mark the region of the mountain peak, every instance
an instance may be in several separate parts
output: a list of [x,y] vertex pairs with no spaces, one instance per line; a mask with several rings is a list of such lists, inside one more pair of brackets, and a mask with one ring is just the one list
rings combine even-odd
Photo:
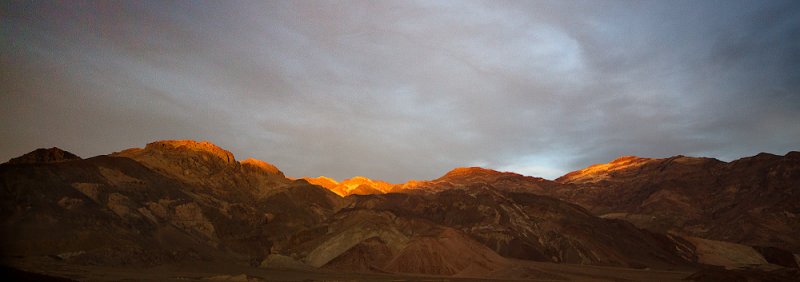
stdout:
[[367,177],[363,176],[354,176],[354,177],[344,180],[340,183],[344,184],[348,184],[352,185],[357,184],[372,184],[378,182],[382,182],[384,181],[377,180],[373,180]]
[[248,158],[240,162],[244,167],[251,166],[260,169],[268,173],[273,174],[279,174],[283,175],[283,174],[275,165],[256,159],[252,158]]
[[[130,158],[142,164],[151,169],[194,183],[210,183],[210,176],[215,175],[224,170],[238,170],[242,168],[241,164],[236,161],[232,153],[206,141],[200,142],[189,140],[165,140],[149,143],[143,148],[133,148],[112,154],[112,156]],[[214,180],[219,184],[221,180]]]
[[328,181],[333,183],[338,184],[338,180],[337,182],[335,179],[324,176],[320,176],[316,178],[319,179],[320,179]]
[[48,148],[40,148],[16,158],[13,158],[7,162],[13,164],[40,163],[50,163],[67,161],[76,160],[82,159],[76,155],[69,152],[56,147]]
[[500,172],[490,169],[479,167],[475,166],[477,167],[458,167],[453,169],[449,172],[447,173],[500,173]]
[[145,150],[165,152],[177,152],[184,151],[203,152],[208,153],[217,157],[228,163],[234,163],[235,159],[232,153],[219,147],[211,142],[205,141],[200,142],[192,140],[163,140],[150,143],[146,145]]
[[[344,186],[342,190],[348,194],[352,194],[357,192],[359,187],[363,185],[371,189],[376,190],[382,193],[388,192],[394,185],[384,181],[380,180],[375,180],[362,176],[356,176],[349,179],[344,180],[339,184]],[[364,194],[363,192],[359,194]]]
[[497,171],[480,167],[459,167],[451,170],[439,179],[468,176],[487,175],[491,175],[502,174],[502,172]]
[[756,155],[752,157],[754,158],[761,159],[766,159],[779,158],[780,156],[770,153],[765,152],[761,152]]
[[338,182],[335,180],[324,176],[320,176],[315,178],[307,177],[301,178],[314,185],[321,186],[341,196],[345,196],[353,194],[382,194],[391,191],[396,185],[380,180],[375,180],[362,176],[357,176]]

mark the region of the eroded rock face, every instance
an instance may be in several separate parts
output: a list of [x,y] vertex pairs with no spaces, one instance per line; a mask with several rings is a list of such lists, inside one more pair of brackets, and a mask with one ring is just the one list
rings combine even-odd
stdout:
[[414,239],[392,259],[384,269],[393,272],[444,275],[473,276],[485,275],[501,268],[507,263],[503,258],[485,246],[473,240],[462,233],[452,229],[447,228],[432,236],[420,236]]
[[457,230],[437,225],[425,220],[398,216],[390,212],[358,209],[345,209],[330,220],[312,229],[315,234],[301,233],[291,239],[283,250],[302,256],[307,264],[336,270],[412,273],[446,275],[482,276],[506,266],[506,261],[490,249]]
[[175,207],[174,212],[174,216],[169,219],[175,225],[198,233],[209,239],[215,239],[216,236],[214,226],[204,215],[200,207],[195,203],[187,203]]
[[112,193],[108,195],[107,204],[108,209],[109,209],[120,217],[124,217],[129,215],[130,211],[129,205],[130,205],[128,197],[119,193]]
[[217,197],[233,197],[245,199],[256,197],[260,198],[278,189],[287,187],[291,181],[275,166],[265,162],[251,158],[240,163],[236,161],[232,153],[208,142],[198,142],[190,140],[168,140],[150,143],[142,149],[138,148],[130,149],[114,154],[111,156],[130,158],[155,171],[165,176],[193,186],[209,189],[212,194]]
[[131,158],[156,171],[183,181],[195,184],[225,184],[219,179],[208,179],[206,177],[219,174],[224,175],[226,170],[236,170],[239,164],[231,153],[208,142],[199,142],[188,140],[170,140],[166,141],[159,141],[147,144],[144,149],[130,149],[114,154],[116,156]]
[[[235,164],[236,161],[232,153],[217,146],[207,141],[199,142],[191,140],[168,140],[164,141],[159,141],[147,144],[144,150],[152,152],[159,152],[163,154],[178,154],[182,156],[198,153],[207,156],[212,156],[227,164]],[[208,160],[204,156],[203,160]]]
[[399,217],[420,218],[459,230],[502,256],[529,260],[604,265],[614,265],[640,267],[644,265],[681,265],[686,260],[674,252],[675,245],[670,239],[638,229],[626,222],[602,219],[595,217],[580,207],[551,198],[528,193],[506,192],[486,186],[446,190],[441,192],[425,194],[394,194],[359,196],[350,208],[389,212]]
[[698,256],[698,262],[704,264],[720,266],[731,268],[753,265],[760,265],[769,263],[757,250],[752,247],[744,245],[720,241],[711,240],[693,237],[684,237],[693,244],[695,248],[695,252]]
[[375,236],[360,241],[322,266],[326,268],[339,270],[358,271],[364,272],[373,271],[380,271],[386,266],[387,262],[391,260],[395,254],[388,244],[379,236]]

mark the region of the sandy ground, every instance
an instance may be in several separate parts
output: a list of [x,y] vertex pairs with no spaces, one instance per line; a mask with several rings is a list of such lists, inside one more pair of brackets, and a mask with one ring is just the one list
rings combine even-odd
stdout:
[[422,276],[368,273],[346,273],[321,270],[305,271],[282,269],[266,269],[231,263],[218,263],[206,262],[164,265],[153,267],[114,267],[73,265],[45,257],[29,258],[5,259],[4,264],[20,270],[83,281],[486,281],[490,280],[495,281],[680,281],[692,273],[694,269],[666,270],[639,270],[635,269],[522,261],[515,261],[513,266],[496,274],[502,278],[490,279],[484,278]]

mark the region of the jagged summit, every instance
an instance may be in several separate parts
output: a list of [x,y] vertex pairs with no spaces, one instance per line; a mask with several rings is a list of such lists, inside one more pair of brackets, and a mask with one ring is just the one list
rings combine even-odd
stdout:
[[357,176],[338,182],[336,180],[323,176],[315,178],[305,177],[301,178],[314,185],[321,186],[341,196],[347,196],[353,194],[358,194],[362,195],[369,194],[381,194],[393,191],[397,185],[379,180],[375,180],[362,176]]
[[13,158],[7,162],[13,164],[45,163],[63,162],[64,161],[78,160],[82,159],[78,156],[69,152],[56,147],[48,148],[40,148],[16,158]]

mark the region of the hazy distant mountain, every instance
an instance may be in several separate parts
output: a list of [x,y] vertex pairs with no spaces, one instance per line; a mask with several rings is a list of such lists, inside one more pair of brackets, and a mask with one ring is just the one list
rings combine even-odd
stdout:
[[[479,168],[457,168],[434,180],[392,184],[359,176],[340,182],[324,177],[290,180],[272,164],[252,159],[239,162],[229,152],[210,143],[180,140],[152,142],[143,148],[129,149],[113,154],[83,159],[58,149],[38,150],[0,166],[0,184],[3,257],[52,257],[73,264],[125,265],[153,265],[176,261],[223,261],[282,268],[424,274],[511,278],[536,271],[520,266],[519,260],[661,269],[691,268],[700,263],[721,265],[772,264],[791,266],[796,256],[780,247],[797,241],[798,153],[791,153],[784,157],[762,155],[729,163],[697,158],[643,159],[630,157],[565,175],[556,181]],[[719,240],[769,247],[756,248]]]

